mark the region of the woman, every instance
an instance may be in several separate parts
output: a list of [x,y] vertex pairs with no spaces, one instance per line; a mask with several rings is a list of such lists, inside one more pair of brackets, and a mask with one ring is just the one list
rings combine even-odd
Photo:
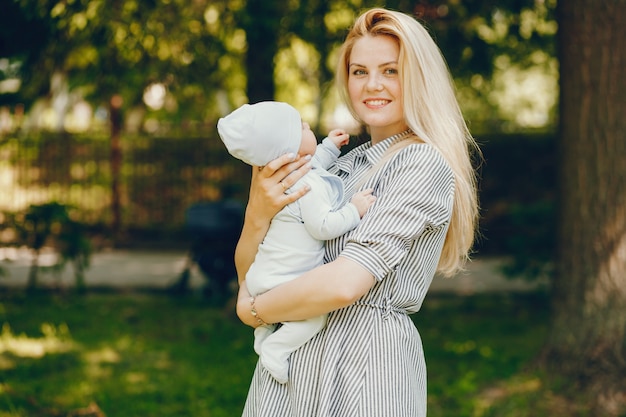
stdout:
[[285,155],[254,172],[244,226],[235,256],[240,283],[237,312],[242,322],[252,326],[305,319],[329,312],[327,326],[291,356],[290,382],[284,386],[277,383],[257,364],[243,415],[259,417],[414,417],[426,415],[426,368],[420,336],[409,316],[419,310],[436,271],[449,276],[463,266],[473,242],[478,211],[474,171],[470,160],[470,149],[475,146],[461,114],[446,65],[439,50],[425,29],[414,19],[404,14],[383,9],[372,9],[359,16],[344,42],[337,71],[338,87],[352,113],[368,130],[371,140],[340,158],[330,171],[344,179],[347,198],[360,189],[373,188],[377,199],[357,228],[327,243],[325,263],[294,280],[253,298],[249,296],[245,283],[245,275],[268,228],[271,217],[285,205],[301,196],[303,191],[287,195],[282,193],[309,169],[306,159]]

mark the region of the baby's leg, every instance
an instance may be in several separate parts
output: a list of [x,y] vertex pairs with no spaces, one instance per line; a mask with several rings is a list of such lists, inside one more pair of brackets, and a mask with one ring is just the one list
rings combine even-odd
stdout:
[[278,382],[283,383],[287,382],[289,365],[288,359],[290,354],[296,350],[309,340],[323,328],[326,324],[327,316],[323,315],[307,320],[283,323],[281,327],[272,334],[266,337],[261,347],[260,359],[262,364]]
[[254,349],[256,353],[260,356],[262,351],[261,347],[266,338],[270,336],[274,331],[276,327],[276,324],[267,324],[269,325],[258,326],[254,331]]

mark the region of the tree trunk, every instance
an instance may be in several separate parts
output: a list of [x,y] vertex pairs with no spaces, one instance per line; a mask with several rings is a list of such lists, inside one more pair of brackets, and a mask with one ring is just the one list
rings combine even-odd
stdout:
[[121,188],[120,190],[121,176],[122,153],[121,146],[122,116],[122,106],[123,102],[122,97],[118,95],[114,95],[110,101],[110,152],[111,180],[111,202],[112,218],[111,231],[113,236],[117,239],[120,233],[122,224],[121,213]]
[[33,257],[29,270],[27,283],[26,287],[27,291],[32,291],[36,290],[38,285],[39,261],[40,252],[38,248],[32,251]]
[[552,330],[546,348],[547,366],[556,370],[576,387],[593,395],[597,406],[595,415],[619,415],[619,406],[624,407],[626,348],[626,73],[626,2],[622,0],[569,0],[558,2],[560,73],[560,181],[559,252],[552,298],[553,304]]
[[286,7],[284,3],[276,0],[248,0],[246,7],[246,14],[243,26],[246,32],[248,48],[246,53],[247,93],[249,102],[254,103],[267,100],[273,100],[275,95],[274,68],[274,59],[278,49],[278,42],[280,34],[281,17]]

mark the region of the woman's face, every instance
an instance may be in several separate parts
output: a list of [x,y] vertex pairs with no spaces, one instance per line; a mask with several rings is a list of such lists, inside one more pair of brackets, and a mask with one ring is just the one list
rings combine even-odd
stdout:
[[401,132],[407,129],[403,111],[402,92],[398,71],[399,47],[396,40],[389,36],[365,36],[356,41],[350,55],[348,73],[348,91],[353,108],[361,120],[368,126],[373,142],[378,142],[390,136]]

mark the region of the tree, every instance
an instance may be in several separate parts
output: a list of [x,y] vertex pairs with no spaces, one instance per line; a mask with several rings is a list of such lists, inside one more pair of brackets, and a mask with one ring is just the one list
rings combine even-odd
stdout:
[[[63,1],[43,0],[10,0],[6,12],[0,16],[0,59],[6,59],[18,69],[16,76],[22,80],[20,91],[12,97],[0,94],[0,103],[23,102],[28,107],[33,101],[49,93],[51,77],[59,74],[67,83],[71,92],[77,91],[93,105],[108,108],[112,96],[122,95],[125,109],[143,107],[143,96],[145,89],[154,83],[164,84],[170,98],[168,112],[195,120],[213,119],[218,115],[215,93],[232,85],[228,79],[236,70],[227,58],[238,53],[237,46],[226,46],[235,36],[234,12],[229,1],[198,0],[191,3],[183,0],[156,0],[147,2],[134,0],[105,2],[92,0]],[[6,75],[5,65],[0,65],[0,82]]]
[[17,77],[22,80],[21,94],[0,94],[0,104],[4,105],[8,104],[25,103],[29,106],[34,99],[48,93],[48,82],[49,78],[38,76],[35,71],[30,71],[30,68],[39,68],[43,63],[52,61],[49,56],[44,60],[39,58],[45,54],[45,46],[48,41],[57,37],[51,21],[42,17],[41,8],[23,7],[18,1],[10,1],[3,4],[3,12],[0,16],[0,59],[8,59],[8,68],[0,68],[0,80]]
[[85,288],[84,272],[89,265],[91,253],[91,244],[88,238],[84,225],[72,218],[70,207],[56,202],[52,202],[36,205],[32,205],[23,211],[13,215],[11,220],[17,233],[18,242],[29,248],[33,255],[27,282],[27,290],[32,291],[37,290],[40,267],[39,262],[42,249],[47,245],[51,245],[57,252],[58,262],[51,268],[60,274],[68,262],[74,266],[74,272],[76,280],[76,289],[82,292]]
[[[96,107],[107,108],[113,95],[123,96],[124,110],[133,109],[135,117],[145,111],[163,122],[206,121],[211,123],[234,105],[276,98],[276,84],[289,94],[279,94],[280,98],[296,102],[302,97],[316,104],[319,116],[321,109],[332,111],[328,93],[334,68],[333,55],[354,18],[362,9],[381,4],[376,0],[297,0],[286,2],[275,0],[200,0],[104,1],[9,0],[0,20],[0,82],[7,78],[21,79],[21,86],[16,93],[0,92],[0,104],[24,104],[27,114],[35,101],[50,94],[52,79],[61,80],[75,98],[82,97]],[[492,125],[499,129],[502,122],[491,94],[490,76],[498,59],[498,68],[537,66],[552,69],[553,10],[555,0],[504,0],[499,2],[442,0],[389,0],[386,6],[410,13],[427,22],[445,54],[453,73],[462,86],[461,94],[476,105],[463,105],[475,127],[479,117],[490,114]],[[142,101],[144,92],[156,83],[165,88],[167,98],[160,109],[145,109]],[[282,51],[288,50],[296,37],[311,48],[294,50],[289,69],[301,72],[301,76],[291,76],[276,62]],[[302,94],[302,84],[312,87],[308,96]],[[303,54],[315,57],[297,64]]]
[[[334,69],[327,64],[332,48],[339,44],[343,39],[343,32],[331,31],[325,20],[326,16],[331,12],[331,2],[322,0],[301,1],[297,9],[290,12],[287,20],[289,24],[289,33],[312,45],[319,56],[317,68],[300,68],[305,80],[312,71],[316,80],[318,94],[315,101],[318,117],[317,123],[312,126],[314,130],[319,129],[323,110],[324,100],[328,94],[329,88],[333,79]],[[341,7],[351,7],[345,3]]]
[[626,2],[622,0],[569,0],[558,2],[560,73],[561,98],[560,103],[560,212],[559,251],[553,291],[553,319],[544,357],[547,367],[574,382],[576,390],[591,394],[595,409],[594,415],[622,415],[626,407],[626,129],[626,80],[623,75],[626,64]]
[[282,28],[281,22],[285,12],[285,4],[279,1],[257,0],[247,0],[245,12],[242,19],[248,45],[246,55],[247,93],[249,102],[253,103],[266,100],[273,100],[275,92],[274,75],[274,59],[279,47],[279,39],[281,38]]

